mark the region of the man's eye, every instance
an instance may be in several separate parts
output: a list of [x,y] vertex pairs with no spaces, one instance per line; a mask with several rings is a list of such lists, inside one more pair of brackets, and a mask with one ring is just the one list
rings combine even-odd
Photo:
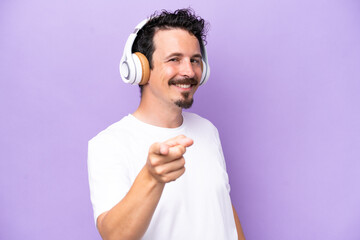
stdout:
[[172,58],[168,61],[175,62],[179,60],[180,59],[176,58]]
[[191,62],[194,63],[200,63],[200,60],[198,59],[192,59]]

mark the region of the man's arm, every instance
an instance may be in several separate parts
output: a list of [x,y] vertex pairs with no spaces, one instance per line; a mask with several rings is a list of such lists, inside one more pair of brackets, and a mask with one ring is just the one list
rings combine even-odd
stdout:
[[97,219],[97,227],[103,239],[107,240],[120,239],[140,239],[147,229],[161,196],[165,183],[170,182],[175,180],[183,174],[185,170],[184,166],[185,162],[183,155],[188,147],[192,145],[193,141],[185,136],[179,136],[162,143],[155,143],[150,147],[147,161],[145,165],[139,173],[129,191],[121,201],[110,210],[101,214]]
[[233,205],[232,205],[234,217],[237,231],[238,235],[238,239],[241,240],[245,240],[245,237],[242,229],[241,224],[236,211]]

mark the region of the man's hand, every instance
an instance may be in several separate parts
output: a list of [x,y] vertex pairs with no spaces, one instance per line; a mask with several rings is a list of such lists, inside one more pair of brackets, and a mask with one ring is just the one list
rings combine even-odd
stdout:
[[158,182],[162,183],[166,183],[174,181],[182,175],[185,171],[185,160],[183,156],[186,152],[186,148],[193,144],[193,140],[183,135],[179,135],[162,143],[155,143],[150,146],[148,157],[147,161],[146,166],[150,173]]

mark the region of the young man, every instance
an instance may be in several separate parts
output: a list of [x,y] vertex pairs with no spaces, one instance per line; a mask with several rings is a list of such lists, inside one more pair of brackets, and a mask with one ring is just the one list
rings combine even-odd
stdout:
[[198,17],[189,9],[182,9],[172,13],[164,11],[158,15],[153,15],[139,31],[132,47],[133,52],[141,51],[149,62],[150,74],[148,81],[142,86],[142,94],[140,104],[136,111],[108,128],[89,141],[89,152],[88,161],[91,196],[97,227],[103,239],[158,239],[171,240],[212,239],[216,240],[245,239],[235,210],[232,206],[229,194],[230,189],[221,146],[217,129],[207,120],[195,114],[182,112],[182,109],[191,107],[194,94],[203,78],[202,73],[204,67],[203,58],[204,52],[203,39],[205,35],[204,28],[204,20]]

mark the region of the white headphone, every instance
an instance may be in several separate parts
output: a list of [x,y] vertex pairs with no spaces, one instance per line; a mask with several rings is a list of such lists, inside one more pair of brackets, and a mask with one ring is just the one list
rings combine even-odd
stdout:
[[[139,52],[132,53],[132,47],[137,35],[138,31],[146,24],[149,19],[145,19],[136,26],[134,32],[130,34],[125,45],[124,51],[119,65],[119,69],[121,77],[125,83],[136,84],[142,85],[146,84],[149,79],[150,75],[150,66],[148,60],[145,55]],[[204,43],[203,42],[202,56],[202,65],[201,63],[202,71],[202,76],[200,81],[200,85],[206,83],[210,75],[210,69],[208,61],[207,54]]]

